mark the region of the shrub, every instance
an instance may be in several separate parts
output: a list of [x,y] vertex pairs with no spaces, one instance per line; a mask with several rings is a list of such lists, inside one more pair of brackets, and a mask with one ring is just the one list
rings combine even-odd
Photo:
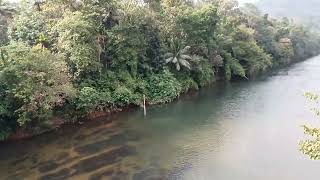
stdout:
[[90,113],[96,110],[103,110],[107,107],[110,107],[113,103],[110,92],[106,91],[97,91],[95,88],[91,87],[83,87],[80,91],[78,96],[75,102],[76,106],[76,110],[82,112],[86,113]]
[[178,75],[177,80],[178,78],[178,80],[181,85],[181,92],[184,93],[188,92],[190,90],[198,90],[199,88],[198,84],[196,83],[198,82],[194,82],[196,81],[191,78],[193,77],[191,77],[187,74],[181,74],[183,75]]
[[[25,46],[22,51],[19,49],[8,51],[7,55],[5,58],[6,63],[0,69],[0,83],[5,91],[0,98],[8,102],[7,106],[2,105],[2,111],[6,112],[1,115],[10,114],[8,121],[16,121],[20,126],[24,126],[31,122],[37,122],[37,124],[42,123],[50,119],[55,108],[64,105],[74,94],[74,90],[70,80],[66,64],[59,55],[55,55],[44,49],[31,49]],[[6,50],[5,46],[2,50]],[[18,47],[23,45],[20,44]]]
[[[141,100],[140,96],[134,93],[129,89],[125,86],[119,86],[115,91],[113,94],[113,98],[118,106],[123,106],[133,104],[138,105],[140,104]],[[139,101],[140,99],[140,102]]]
[[207,85],[213,81],[214,75],[214,71],[212,66],[207,60],[203,59],[202,59],[199,64],[197,68],[195,69],[194,74],[194,78],[197,84],[201,87]]
[[163,71],[165,72],[161,74],[155,74],[148,79],[147,84],[147,94],[148,100],[150,104],[158,104],[163,103],[170,102],[176,98],[181,94],[182,90],[181,84],[179,82],[173,75],[167,71]]

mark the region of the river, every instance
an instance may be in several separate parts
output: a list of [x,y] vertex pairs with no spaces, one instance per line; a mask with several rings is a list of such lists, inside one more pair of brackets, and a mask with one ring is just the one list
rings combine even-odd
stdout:
[[148,108],[147,117],[144,117],[141,109],[130,110],[107,118],[103,118],[80,125],[66,126],[54,132],[49,133],[27,140],[0,144],[0,179],[40,179],[44,180],[57,179],[115,179],[124,180],[128,179],[141,180],[161,179],[212,180],[268,180],[272,179],[291,180],[318,180],[320,173],[320,162],[310,160],[298,151],[298,141],[304,138],[302,124],[320,124],[310,111],[311,105],[303,96],[303,91],[318,91],[320,87],[320,56],[291,66],[252,81],[225,83],[217,83],[196,93],[185,96],[170,104]]

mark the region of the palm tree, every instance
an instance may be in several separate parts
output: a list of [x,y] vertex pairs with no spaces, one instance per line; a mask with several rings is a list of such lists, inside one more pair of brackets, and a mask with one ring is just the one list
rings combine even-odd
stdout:
[[176,49],[173,53],[169,52],[170,53],[165,54],[165,61],[167,64],[170,63],[174,64],[176,68],[177,71],[180,71],[182,66],[190,70],[191,69],[191,65],[189,61],[192,61],[193,59],[189,54],[188,56],[188,52],[190,48],[190,46],[187,46],[182,49]]

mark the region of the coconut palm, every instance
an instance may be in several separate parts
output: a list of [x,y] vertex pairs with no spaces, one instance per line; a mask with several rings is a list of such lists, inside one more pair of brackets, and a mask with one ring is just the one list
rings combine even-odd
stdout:
[[167,64],[170,63],[174,64],[176,68],[177,71],[180,71],[182,66],[190,70],[191,68],[190,60],[191,61],[194,59],[189,55],[188,54],[189,49],[190,51],[190,46],[187,46],[182,49],[179,50],[179,49],[172,53],[172,52],[165,54],[165,61]]

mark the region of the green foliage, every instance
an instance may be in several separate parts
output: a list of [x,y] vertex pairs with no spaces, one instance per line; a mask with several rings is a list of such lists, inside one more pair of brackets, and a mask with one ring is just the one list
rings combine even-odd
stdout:
[[198,86],[202,87],[207,85],[213,82],[215,74],[213,66],[207,59],[201,58],[200,59],[197,65],[194,69],[192,73],[194,81],[198,84]]
[[24,4],[21,6],[25,6],[19,9],[19,14],[16,15],[13,20],[14,20],[14,24],[10,30],[9,33],[12,40],[25,42],[32,46],[35,45],[41,33],[47,33],[46,23],[44,17],[41,13],[36,11],[36,12],[32,10],[32,6],[29,4]]
[[[7,103],[1,104],[2,108],[2,116],[6,117],[7,121],[12,121],[11,117],[16,119],[16,121],[20,126],[24,126],[34,121],[42,122],[49,119],[52,115],[53,111],[57,107],[63,106],[68,99],[73,96],[74,92],[69,76],[67,67],[61,56],[55,55],[44,49],[28,48],[17,49],[17,51],[12,51],[13,46],[3,47],[3,51],[10,47],[7,57],[7,63],[0,70],[0,81],[5,91],[1,98],[7,101]],[[20,44],[15,47],[16,48],[23,45]]]
[[194,80],[190,74],[180,74],[177,76],[177,80],[178,80],[180,84],[182,89],[181,88],[181,93],[185,93],[189,91],[190,90],[198,90],[199,88],[199,87],[198,83]]
[[196,9],[189,8],[184,11],[182,15],[178,16],[178,24],[182,27],[182,31],[186,37],[186,42],[191,45],[192,45],[193,49],[197,51],[197,53],[202,53],[198,55],[203,55],[209,59],[212,58],[214,49],[216,45],[215,39],[215,32],[217,28],[219,20],[218,11],[216,6],[210,5],[206,5]]
[[109,91],[97,91],[95,88],[91,87],[83,87],[80,91],[75,102],[76,106],[76,110],[80,112],[88,113],[96,111],[100,111],[105,110],[106,107],[109,107],[114,103],[112,99],[111,94]]
[[116,88],[115,92],[113,94],[113,98],[115,101],[117,105],[122,106],[133,104],[137,105],[141,104],[142,100],[138,95],[133,93],[131,90],[124,86],[119,86],[121,87]]
[[308,155],[311,159],[316,160],[320,160],[320,129],[318,128],[313,128],[306,126],[304,126],[304,133],[309,136],[312,137],[312,140],[305,140],[300,142],[300,149],[304,154]]
[[[300,142],[300,149],[304,154],[308,155],[311,159],[316,160],[320,160],[320,128],[315,128],[308,126],[304,125],[306,126],[303,126],[305,134],[312,138],[313,139],[304,140]],[[305,96],[310,100],[318,105],[320,97],[319,95],[311,93],[306,93]],[[320,116],[320,113],[318,108],[314,108],[313,110],[318,117]]]
[[281,39],[283,40],[287,40],[287,42],[278,43],[276,50],[278,55],[280,65],[281,64],[288,64],[292,61],[292,57],[293,59],[295,52],[294,54],[294,49],[293,47],[290,39]]
[[223,56],[225,60],[224,71],[225,69],[225,76],[227,80],[229,80],[234,76],[246,77],[245,69],[243,67],[239,62],[237,59],[233,58],[231,54],[229,53],[224,53]]
[[96,29],[94,28],[94,24],[91,24],[90,20],[86,18],[84,14],[80,12],[76,12],[72,13],[66,13],[64,17],[56,26],[56,30],[59,34],[58,42],[57,46],[59,51],[65,56],[71,71],[75,77],[82,75],[83,76],[93,73],[99,72],[101,66],[99,60],[98,48],[96,42]]
[[129,71],[133,76],[137,76],[138,70],[138,65],[140,58],[140,53],[144,53],[146,46],[146,42],[144,38],[141,33],[139,33],[140,30],[136,28],[132,28],[119,26],[120,27],[115,27],[111,33],[115,35],[110,38],[109,43],[110,47],[107,51],[107,53],[112,55],[110,59],[111,60],[110,64],[110,68],[115,71]]
[[248,20],[246,23],[248,26],[255,29],[255,39],[258,44],[264,51],[272,56],[274,65],[285,65],[297,60],[304,59],[315,55],[319,53],[319,49],[315,49],[319,47],[319,35],[315,33],[312,33],[312,39],[311,37],[310,30],[306,30],[303,26],[291,23],[286,17],[280,20],[271,19],[268,14],[262,16],[255,6],[251,4],[247,4],[242,10],[244,14]]
[[157,104],[170,102],[178,97],[182,91],[182,87],[178,80],[171,73],[167,71],[163,71],[165,72],[161,74],[155,74],[152,76],[147,80],[147,99],[150,104]]

